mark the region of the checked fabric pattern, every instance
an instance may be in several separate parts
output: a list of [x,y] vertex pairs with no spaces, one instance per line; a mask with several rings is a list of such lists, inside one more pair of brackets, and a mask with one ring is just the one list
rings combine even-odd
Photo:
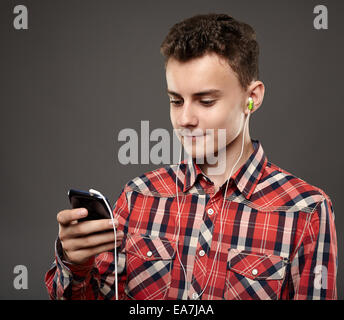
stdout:
[[[248,299],[336,299],[337,243],[332,202],[324,192],[269,162],[259,141],[252,140],[254,151],[248,160],[231,178],[225,195],[225,183],[216,193],[212,181],[204,174],[193,160],[184,161],[178,165],[169,165],[136,177],[125,185],[114,207],[114,215],[119,221],[118,229],[124,231],[125,236],[118,252],[119,291],[121,299]],[[55,259],[51,268],[46,274],[45,281],[51,299],[114,299],[114,255],[109,251],[98,255],[83,265],[72,265],[62,261],[61,245],[58,238],[55,245]],[[178,238],[178,211],[175,183],[178,171],[178,195],[180,206],[180,234]],[[221,220],[223,241],[219,242]],[[220,216],[223,200],[225,208]],[[185,266],[186,278],[182,271]]]

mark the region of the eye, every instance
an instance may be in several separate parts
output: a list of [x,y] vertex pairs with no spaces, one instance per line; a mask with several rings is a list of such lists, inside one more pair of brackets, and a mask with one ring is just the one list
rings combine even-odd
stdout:
[[171,104],[178,106],[182,105],[183,101],[181,100],[172,100],[171,98],[170,103]]
[[206,106],[208,106],[212,105],[217,101],[215,100],[200,100],[200,103]]

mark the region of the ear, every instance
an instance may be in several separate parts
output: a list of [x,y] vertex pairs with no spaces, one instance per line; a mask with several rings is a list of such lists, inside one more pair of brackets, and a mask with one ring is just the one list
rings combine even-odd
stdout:
[[253,102],[253,109],[251,110],[251,114],[258,110],[261,105],[262,105],[263,99],[264,99],[265,87],[262,81],[256,80],[257,81],[252,81],[247,90],[247,102],[245,110],[245,112],[246,116],[249,112],[248,105],[248,98],[252,96]]

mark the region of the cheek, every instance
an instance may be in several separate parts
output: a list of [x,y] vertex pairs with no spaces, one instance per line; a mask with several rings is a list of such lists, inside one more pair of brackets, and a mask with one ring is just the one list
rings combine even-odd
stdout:
[[227,110],[223,110],[217,109],[219,110],[215,110],[208,114],[204,114],[201,121],[202,121],[202,128],[213,129],[215,133],[218,129],[226,129],[226,132],[230,132],[232,127],[233,127],[233,123],[235,123],[235,121],[233,121],[233,116],[228,112],[224,112]]
[[225,128],[228,124],[228,114],[224,112],[223,111],[222,109],[218,108],[210,110],[205,110],[205,112],[199,112],[200,127],[205,128],[212,129]]
[[[214,139],[215,145],[223,146],[223,144],[227,144],[233,141],[236,137],[241,128],[243,118],[240,113],[231,113],[233,114],[228,114],[225,116],[223,116],[216,121],[216,123],[213,123],[214,132],[215,136]],[[220,129],[224,129],[225,130],[220,130]]]

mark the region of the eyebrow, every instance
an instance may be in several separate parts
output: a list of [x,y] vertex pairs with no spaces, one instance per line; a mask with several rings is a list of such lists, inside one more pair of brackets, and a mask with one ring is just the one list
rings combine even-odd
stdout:
[[[210,95],[221,95],[221,91],[217,89],[209,89],[199,92],[193,93],[192,96],[196,97],[200,97]],[[178,93],[167,89],[167,93],[171,94],[171,95],[181,98],[183,97]]]

